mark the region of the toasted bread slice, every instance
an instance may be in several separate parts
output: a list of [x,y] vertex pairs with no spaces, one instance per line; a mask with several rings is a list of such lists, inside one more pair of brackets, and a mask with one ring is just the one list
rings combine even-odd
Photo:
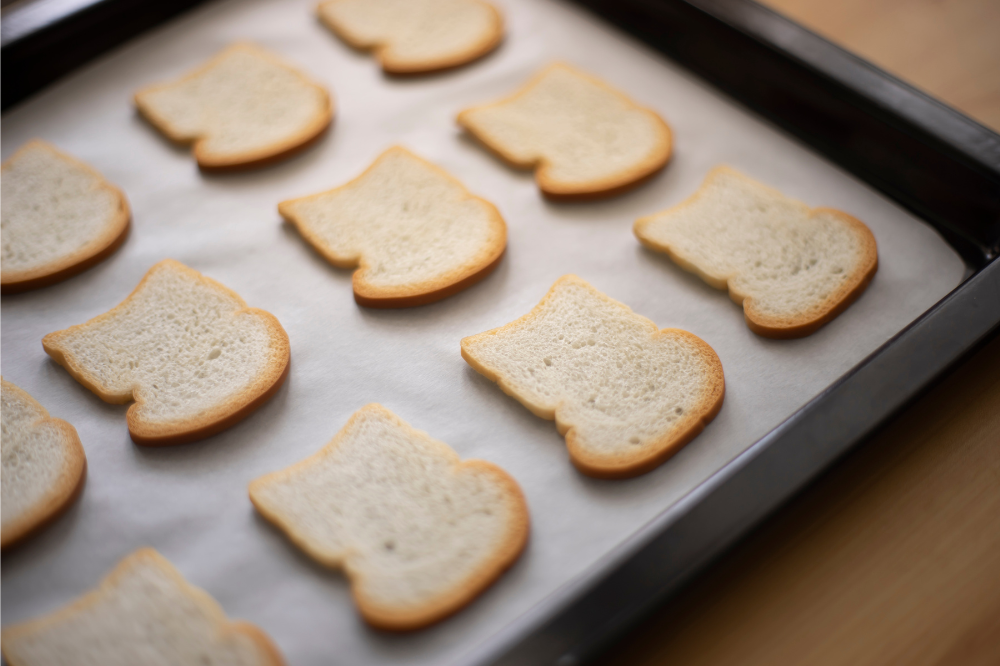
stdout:
[[506,224],[493,204],[472,195],[448,173],[398,146],[385,151],[359,178],[333,190],[280,203],[278,212],[298,229],[305,239],[335,267],[357,268],[352,278],[356,302],[367,307],[402,307],[420,305],[440,300],[478,282],[492,271],[499,262],[506,246]]
[[26,392],[6,380],[0,380],[2,400],[0,408],[2,460],[2,482],[0,486],[0,548],[6,549],[48,523],[72,504],[82,490],[86,473],[86,460],[83,448],[75,428],[65,421],[50,417],[46,409]]
[[126,413],[130,436],[139,445],[179,444],[208,437],[242,420],[274,394],[283,382],[289,366],[290,350],[287,335],[275,317],[264,311],[248,307],[236,293],[176,261],[164,260],[152,267],[130,296],[115,308],[86,322],[45,336],[42,347],[77,380],[107,402],[118,404],[136,400]]
[[414,74],[438,71],[458,67],[486,55],[498,46],[503,36],[503,20],[495,7],[481,0],[330,0],[319,5],[318,14],[323,23],[353,48],[372,51],[385,72],[393,74]]
[[413,428],[380,405],[370,404],[355,413],[341,431],[318,453],[286,469],[262,477],[250,483],[250,499],[263,516],[283,530],[296,545],[325,566],[342,569],[350,579],[356,604],[365,620],[380,629],[413,630],[435,622],[461,609],[499,577],[518,558],[528,538],[529,520],[526,503],[518,484],[502,469],[483,460],[461,460],[450,447]]
[[632,312],[628,307],[604,295],[576,276],[568,275],[559,279],[540,303],[529,314],[505,326],[461,340],[462,356],[470,365],[541,418],[553,419],[566,440],[572,463],[585,475],[608,478],[630,477],[652,470],[697,436],[721,409],[725,389],[722,365],[714,350],[697,336],[679,329],[659,330],[653,322]]
[[168,666],[206,664],[233,666],[281,666],[284,662],[275,645],[257,626],[243,622],[230,622],[217,602],[202,589],[190,585],[168,561],[151,548],[143,548],[124,558],[96,589],[48,616],[5,628],[2,633],[2,652],[11,666]]
[[841,313],[864,291],[876,273],[878,264],[876,240],[865,224],[846,213],[828,208],[812,209],[727,167],[717,167],[710,172],[698,192],[674,208],[638,220],[633,227],[636,235],[646,247],[665,253],[682,268],[698,275],[716,289],[727,289],[732,299],[743,306],[746,325],[757,334],[773,338],[807,337]]
[[542,71],[519,92],[499,102],[464,110],[458,116],[458,122],[507,163],[517,168],[534,168],[536,181],[544,194],[552,198],[583,199],[615,195],[639,184],[664,167],[669,159],[672,147],[671,130],[654,111],[639,106],[623,94],[601,81],[565,64],[555,64]]
[[136,93],[135,102],[142,115],[174,142],[194,145],[194,155],[200,167],[207,170],[224,170],[261,166],[285,158],[315,141],[329,125],[333,115],[333,105],[326,90],[267,51],[251,44],[237,44],[228,48],[193,72],[174,82],[145,88]]
[[129,230],[130,212],[125,195],[89,166],[61,152],[43,141],[35,140],[25,145],[2,165],[0,205],[2,212],[2,258],[0,274],[0,290],[5,294],[46,286],[63,280],[87,269],[109,257],[124,241]]

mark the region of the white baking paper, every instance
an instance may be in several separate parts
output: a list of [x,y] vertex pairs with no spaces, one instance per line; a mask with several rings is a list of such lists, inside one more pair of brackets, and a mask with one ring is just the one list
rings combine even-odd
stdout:
[[[52,287],[2,299],[2,374],[78,429],[90,465],[86,489],[67,515],[22,547],[2,556],[3,624],[53,611],[95,585],[118,560],[139,546],[153,546],[220,602],[230,616],[257,623],[274,639],[290,664],[446,664],[466,660],[485,640],[593,565],[599,558],[715,472],[941,298],[961,280],[964,264],[933,230],[864,184],[738,106],[689,72],[574,6],[547,0],[496,0],[506,19],[506,39],[498,51],[478,63],[444,74],[404,79],[384,77],[373,58],[347,47],[316,21],[313,0],[227,0],[203,6],[89,65],[3,116],[2,151],[5,158],[31,137],[40,137],[88,162],[125,190],[134,212],[132,233],[120,251],[92,270]],[[387,635],[367,628],[355,613],[345,578],[310,561],[255,513],[246,495],[249,480],[298,461],[322,447],[356,409],[375,401],[469,457],[484,458],[502,466],[522,485],[531,509],[532,536],[520,561],[472,605],[444,623],[410,635]],[[504,324],[530,311],[559,276],[572,272],[661,326],[686,328],[712,345],[723,362],[728,390],[721,413],[698,438],[657,470],[630,481],[597,481],[575,472],[553,423],[539,419],[465,364],[459,353],[460,338]],[[193,445],[149,450],[130,443],[124,407],[105,404],[42,353],[41,337],[105,312],[127,296],[151,264],[172,256],[238,292],[248,303],[274,313],[290,335],[293,365],[286,385],[254,415],[220,435]],[[694,192],[709,168],[724,162],[810,205],[840,208],[868,223],[878,241],[880,268],[868,291],[839,318],[807,339],[777,342],[751,334],[731,299],[638,244],[631,230],[634,219],[678,203]],[[509,226],[509,251],[496,271],[480,284],[432,306],[390,311],[359,308],[352,299],[351,272],[329,266],[277,215],[276,203],[343,184],[392,144],[401,144],[452,172],[474,193],[495,202]],[[460,131],[453,120],[459,109],[503,97],[555,59],[589,70],[662,115],[674,129],[675,153],[668,168],[641,188],[612,200],[578,204],[549,203],[540,196],[530,173],[510,170]],[[332,91],[337,103],[334,127],[314,148],[275,167],[230,175],[202,175],[186,149],[175,147],[137,116],[130,98],[137,88],[176,77],[236,40],[252,40],[302,68]]]

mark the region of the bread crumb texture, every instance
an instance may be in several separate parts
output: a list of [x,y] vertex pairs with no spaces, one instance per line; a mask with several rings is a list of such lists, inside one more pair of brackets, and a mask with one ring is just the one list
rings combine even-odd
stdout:
[[194,143],[194,154],[200,167],[208,169],[225,169],[260,165],[286,156],[310,143],[326,129],[332,119],[333,107],[329,96],[323,88],[264,49],[251,44],[236,44],[226,49],[200,68],[177,81],[140,90],[135,96],[136,105],[145,118],[172,140],[183,144]]
[[258,510],[312,557],[327,566],[342,569],[351,580],[354,598],[363,617],[375,627],[392,630],[413,630],[442,619],[469,603],[517,559],[527,540],[529,525],[527,506],[518,484],[500,468],[483,460],[461,460],[450,447],[409,426],[383,406],[371,404],[356,412],[330,443],[313,456],[293,466],[252,481],[249,496]]
[[144,548],[123,559],[95,590],[46,617],[5,628],[2,633],[3,655],[11,666],[158,666],[197,665],[226,666],[279,666],[285,663],[267,635],[250,623],[228,621],[222,608],[204,590],[190,585],[170,563],[153,549]]
[[503,21],[495,7],[480,0],[330,0],[319,5],[318,12],[321,19],[330,29],[353,48],[373,51],[384,71],[395,74],[414,74],[453,68],[480,58],[496,48],[503,36]]
[[83,324],[49,334],[42,340],[45,351],[71,375],[106,401],[121,404],[135,399],[126,416],[133,441],[148,445],[183,443],[211,435],[241,420],[275,392],[285,378],[290,356],[288,337],[275,317],[264,311],[248,307],[236,293],[176,261],[166,259],[152,267],[130,296],[115,308]]
[[446,172],[398,146],[383,153],[362,175],[345,185],[326,192],[280,203],[279,212],[298,229],[305,239],[333,265],[344,268],[358,268],[352,279],[357,302],[370,306],[391,307],[422,304],[443,298],[478,281],[494,268],[506,248],[506,224],[493,204],[474,196]]
[[628,97],[599,80],[565,64],[555,64],[542,71],[519,92],[501,102],[463,110],[458,117],[458,122],[504,160],[517,168],[534,168],[536,180],[541,190],[550,197],[583,198],[612,195],[634,186],[664,167],[670,157],[672,141],[670,128],[655,112],[637,105]]
[[86,468],[85,454],[75,428],[65,421],[50,417],[46,409],[23,390],[6,380],[0,380],[0,418],[2,461],[0,488],[0,548],[8,548],[50,520],[71,504],[82,487]]
[[865,290],[878,268],[876,240],[866,225],[846,213],[828,208],[810,208],[727,167],[717,167],[709,173],[699,191],[682,204],[657,214],[639,219],[635,224],[635,234],[644,245],[669,255],[680,267],[695,273],[715,288],[728,289],[733,300],[743,305],[747,324],[756,334],[779,338],[799,337],[811,334],[838,315]]
[[49,144],[36,140],[25,145],[3,164],[0,179],[0,219],[0,236],[2,248],[0,279],[4,293],[43,286],[66,278],[100,261],[116,249],[124,239],[128,229],[130,213],[124,194],[88,165],[60,152]]
[[561,277],[541,302],[529,314],[505,326],[461,340],[462,355],[469,364],[540,417],[555,420],[560,434],[564,434],[572,462],[586,475],[612,478],[634,476],[655,468],[700,433],[721,409],[724,393],[724,380],[721,362],[712,348],[698,337],[679,329],[659,330],[653,322],[632,312],[628,307],[604,295],[575,275]]

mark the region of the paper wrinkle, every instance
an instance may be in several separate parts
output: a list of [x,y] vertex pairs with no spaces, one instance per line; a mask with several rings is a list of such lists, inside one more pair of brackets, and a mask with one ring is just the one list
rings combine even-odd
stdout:
[[[735,104],[687,71],[575,6],[547,0],[494,0],[504,14],[507,33],[501,48],[483,60],[442,75],[401,79],[384,76],[373,58],[348,48],[315,19],[315,0],[226,0],[205,5],[99,59],[4,115],[3,157],[36,136],[89,163],[126,193],[135,215],[132,233],[120,251],[93,269],[50,288],[2,298],[2,374],[77,428],[88,457],[88,480],[80,500],[65,517],[4,558],[2,574],[4,625],[49,612],[94,586],[118,560],[140,546],[156,547],[193,584],[204,587],[234,617],[257,623],[275,640],[289,664],[463,664],[483,642],[578,575],[803,405],[959,284],[963,263],[933,230],[870,188]],[[359,407],[379,402],[467,458],[483,458],[504,467],[524,489],[531,513],[532,535],[521,560],[477,601],[450,620],[413,635],[387,635],[368,629],[357,616],[344,576],[313,563],[254,513],[247,496],[248,481],[319,451]],[[685,328],[713,346],[724,366],[727,393],[721,413],[699,437],[656,471],[629,481],[599,481],[583,477],[572,467],[554,423],[540,419],[467,366],[458,353],[460,338],[505,324],[529,312],[559,276],[573,272],[659,326]],[[154,262],[174,257],[237,292],[248,304],[274,313],[290,336],[292,360],[288,382],[259,412],[224,433],[195,444],[161,449],[138,448],[128,439],[124,407],[103,403],[45,356],[40,343],[44,334],[83,322],[123,301]],[[837,207],[864,221],[877,237],[880,267],[869,289],[846,312],[811,337],[789,341],[763,339],[747,330],[740,307],[663,256],[643,249],[631,231],[634,220],[683,201],[697,189],[709,169],[722,162],[809,205]],[[456,175],[470,192],[496,204],[509,226],[509,249],[495,272],[478,285],[431,306],[393,311],[363,310],[352,301],[351,272],[328,265],[277,215],[277,202],[338,186],[359,175],[386,147],[400,144]],[[460,109],[502,99],[551,62],[562,60],[592,73],[663,116],[675,134],[674,156],[664,172],[631,193],[604,202],[549,204],[539,193],[530,172],[513,171],[459,131],[453,119]],[[135,89],[174,79],[237,40],[255,41],[326,86],[337,101],[332,129],[313,149],[271,168],[229,175],[201,175],[189,150],[173,146],[136,115],[130,100]]]

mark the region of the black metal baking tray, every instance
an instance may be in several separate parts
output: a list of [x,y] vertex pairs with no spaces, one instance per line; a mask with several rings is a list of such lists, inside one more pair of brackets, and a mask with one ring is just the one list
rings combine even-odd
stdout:
[[[999,135],[751,0],[575,0],[583,6],[686,67],[757,114],[880,191],[934,227],[963,258],[967,267],[965,280],[936,305],[697,488],[595,564],[591,570],[544,601],[469,657],[474,664],[577,664],[583,662],[747,532],[844,453],[863,442],[903,408],[1000,331],[1000,141]],[[23,0],[3,10],[2,101],[4,110],[91,58],[195,4],[201,0]]]
[[492,643],[477,664],[556,664],[566,666],[583,663],[746,533],[843,454],[858,445],[1000,331],[1000,135],[751,0],[575,0],[580,4],[681,64],[931,224],[963,258],[968,268],[965,280],[946,297],[696,489],[594,565],[605,573],[600,579],[583,576],[525,616]]

